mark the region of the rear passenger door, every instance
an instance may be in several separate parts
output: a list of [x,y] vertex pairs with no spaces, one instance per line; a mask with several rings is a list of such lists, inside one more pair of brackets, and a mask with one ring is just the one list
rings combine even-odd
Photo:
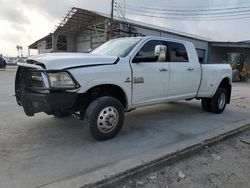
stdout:
[[170,71],[170,75],[169,90],[168,94],[169,98],[189,98],[195,97],[200,83],[200,65],[197,58],[197,62],[194,62],[196,58],[189,57],[188,53],[189,54],[193,54],[187,49],[189,49],[188,47],[181,43],[175,42],[167,42],[169,61]]

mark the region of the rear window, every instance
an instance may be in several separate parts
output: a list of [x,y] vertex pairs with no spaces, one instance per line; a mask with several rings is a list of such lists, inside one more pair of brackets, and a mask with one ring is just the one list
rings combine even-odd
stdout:
[[174,42],[167,42],[168,46],[169,56],[170,56],[169,58],[170,62],[188,62],[188,56],[185,46],[183,44]]

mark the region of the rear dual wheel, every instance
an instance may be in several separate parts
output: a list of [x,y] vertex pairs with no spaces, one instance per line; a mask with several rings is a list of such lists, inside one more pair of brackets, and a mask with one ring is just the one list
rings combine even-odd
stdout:
[[212,98],[203,98],[201,102],[203,110],[215,113],[222,113],[225,109],[227,102],[227,96],[228,98],[227,92],[225,88],[218,88],[215,94]]

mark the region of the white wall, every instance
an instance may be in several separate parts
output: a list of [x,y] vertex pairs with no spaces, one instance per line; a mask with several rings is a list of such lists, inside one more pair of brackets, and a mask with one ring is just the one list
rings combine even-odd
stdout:
[[76,38],[74,35],[68,35],[67,38],[67,51],[70,52],[75,52],[77,49],[77,45],[76,47],[77,43]]
[[150,29],[138,27],[136,25],[135,29],[136,27],[137,32],[147,36],[159,36],[160,37],[161,36],[161,32],[159,31],[157,31]]
[[80,52],[89,52],[90,49],[94,49],[98,46],[106,41],[106,36],[103,34],[95,35],[97,34],[87,34],[83,33],[79,35],[78,34],[76,42],[77,50],[75,51]]
[[90,42],[90,35],[87,35],[83,33],[83,34],[78,35],[77,38],[77,50],[75,51],[80,52],[88,52],[91,47]]

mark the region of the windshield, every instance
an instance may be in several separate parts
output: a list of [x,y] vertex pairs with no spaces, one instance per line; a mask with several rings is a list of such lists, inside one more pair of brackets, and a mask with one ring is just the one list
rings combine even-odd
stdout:
[[130,52],[141,39],[137,38],[124,38],[120,39],[117,39],[111,40],[105,43],[94,50],[91,53],[102,55],[109,55],[114,56],[123,57],[127,56]]

